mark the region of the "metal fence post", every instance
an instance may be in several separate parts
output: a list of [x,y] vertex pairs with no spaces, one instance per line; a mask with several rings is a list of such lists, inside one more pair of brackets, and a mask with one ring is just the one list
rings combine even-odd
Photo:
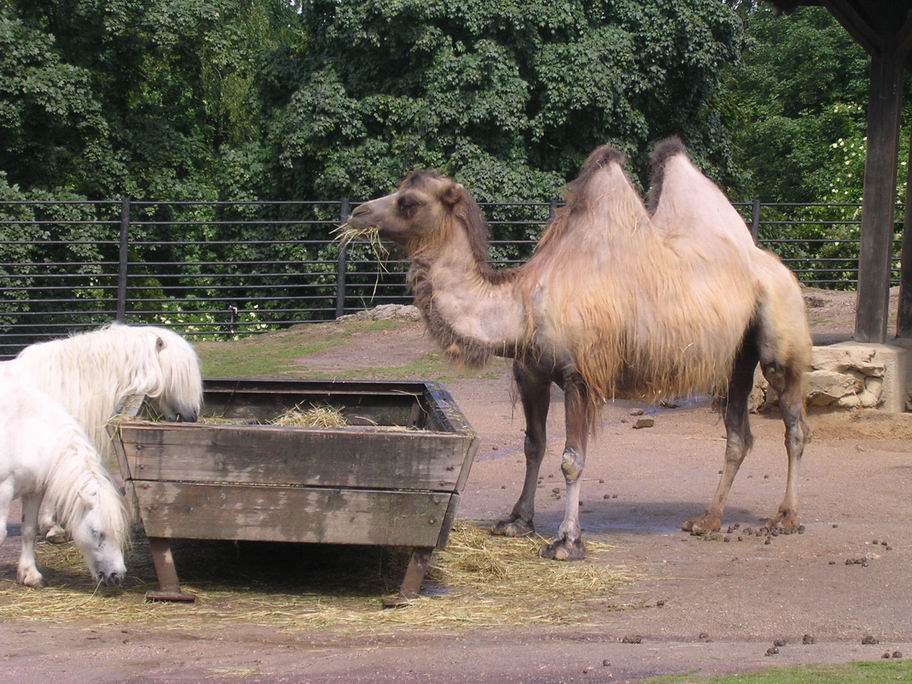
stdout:
[[[346,280],[347,262],[348,244],[341,247],[338,255],[337,268],[336,293],[336,302],[335,317],[338,318],[344,315],[346,291]],[[350,214],[350,202],[348,197],[341,199],[340,218],[340,223],[346,223]]]
[[754,198],[752,204],[751,233],[755,244],[759,244],[760,211],[760,202],[759,198]]
[[556,216],[557,206],[557,199],[552,199],[549,206],[549,215],[548,222],[553,222]]
[[129,258],[128,251],[130,213],[130,200],[127,196],[122,199],[119,244],[119,251],[116,312],[116,320],[121,323],[125,322],[126,312],[127,283],[128,263]]

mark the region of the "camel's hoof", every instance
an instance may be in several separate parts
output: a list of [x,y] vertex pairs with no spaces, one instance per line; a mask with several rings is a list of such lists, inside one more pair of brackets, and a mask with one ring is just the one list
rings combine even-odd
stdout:
[[696,518],[686,521],[682,525],[682,530],[687,531],[696,536],[709,534],[721,530],[721,517],[707,513]]
[[17,581],[25,586],[35,588],[39,588],[45,586],[43,576],[35,568],[27,571],[17,571]]
[[581,539],[570,542],[564,538],[554,541],[542,547],[540,551],[541,558],[563,561],[570,561],[581,560],[585,558],[585,548]]
[[45,535],[45,540],[52,544],[62,544],[70,541],[69,536],[65,530],[59,527],[53,527]]
[[777,529],[786,534],[790,534],[798,531],[800,525],[797,513],[790,511],[785,511],[781,510],[766,523],[769,530]]
[[493,535],[509,537],[523,537],[532,535],[535,531],[532,522],[528,522],[520,518],[504,519],[496,522],[491,531]]

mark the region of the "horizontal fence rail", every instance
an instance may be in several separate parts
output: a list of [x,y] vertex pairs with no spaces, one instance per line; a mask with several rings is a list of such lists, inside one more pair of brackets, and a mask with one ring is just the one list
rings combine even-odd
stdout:
[[[167,326],[195,339],[230,339],[304,323],[326,321],[381,304],[411,302],[405,281],[406,261],[394,252],[381,261],[368,243],[356,241],[341,249],[331,233],[358,204],[347,199],[320,201],[122,201],[0,201],[0,359],[12,357],[25,346],[114,321]],[[806,286],[852,290],[857,283],[861,207],[855,204],[773,204],[756,201],[736,204],[757,243],[776,253]],[[529,258],[543,230],[559,206],[557,202],[482,203],[492,231],[490,255],[495,268],[515,266]],[[893,284],[899,280],[901,220],[896,224],[892,268]]]

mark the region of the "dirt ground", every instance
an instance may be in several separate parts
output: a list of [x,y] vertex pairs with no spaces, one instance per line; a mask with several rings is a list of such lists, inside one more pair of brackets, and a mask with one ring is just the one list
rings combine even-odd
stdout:
[[[624,682],[661,674],[704,674],[742,672],[776,665],[877,660],[886,650],[912,657],[912,529],[909,524],[912,483],[912,414],[891,417],[865,412],[811,416],[814,438],[804,454],[800,490],[804,534],[772,538],[770,545],[743,533],[743,526],[757,526],[776,510],[784,491],[786,462],[781,421],[774,415],[753,416],[755,447],[734,484],[724,525],[741,524],[722,541],[705,541],[679,531],[680,522],[702,511],[713,493],[723,457],[724,426],[706,402],[671,408],[644,408],[656,420],[653,428],[633,430],[632,404],[619,402],[605,409],[599,435],[589,449],[580,513],[586,537],[614,545],[607,562],[631,569],[638,576],[610,604],[590,606],[580,624],[564,627],[523,626],[492,629],[417,630],[388,628],[365,635],[330,629],[287,632],[241,624],[230,628],[166,629],[148,625],[96,626],[91,617],[61,625],[17,619],[0,623],[0,671],[5,682],[64,681],[142,682],[173,681],[363,682],[401,681],[478,682]],[[508,368],[500,363],[484,377],[464,377],[451,369],[438,372],[481,437],[481,446],[461,503],[459,517],[487,523],[508,512],[521,488],[523,467],[521,411],[512,404]],[[344,345],[295,359],[287,376],[384,366],[395,352],[395,365],[404,366],[433,352],[411,323],[396,329],[354,334]],[[549,420],[548,447],[537,503],[536,527],[546,536],[556,533],[564,508],[551,489],[563,490],[559,463],[563,440],[563,399],[555,388]],[[0,582],[14,581],[18,525],[10,525],[11,537],[0,550]],[[838,328],[839,302],[820,306],[823,327]],[[764,655],[776,639],[786,640],[778,655]],[[636,634],[642,643],[621,643]],[[860,644],[870,634],[878,644]],[[816,643],[801,644],[807,633]]]

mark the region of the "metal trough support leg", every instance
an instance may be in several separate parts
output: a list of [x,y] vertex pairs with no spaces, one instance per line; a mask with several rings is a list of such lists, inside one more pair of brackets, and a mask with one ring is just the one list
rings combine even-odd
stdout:
[[433,548],[417,548],[412,550],[409,562],[398,595],[384,602],[384,607],[388,608],[401,607],[407,605],[408,601],[419,596],[422,584],[430,562]]
[[146,600],[154,601],[194,602],[196,597],[190,594],[182,593],[171,550],[169,540],[164,538],[149,538],[150,553],[153,561],[160,588],[158,591],[147,591],[145,595]]

